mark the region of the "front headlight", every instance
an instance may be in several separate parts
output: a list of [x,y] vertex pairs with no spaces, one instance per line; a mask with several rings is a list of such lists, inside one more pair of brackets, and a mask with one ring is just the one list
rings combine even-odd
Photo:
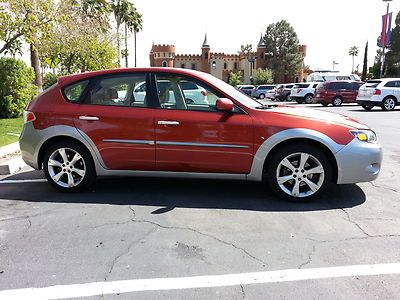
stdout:
[[376,143],[377,141],[377,137],[375,133],[371,130],[352,130],[350,131],[353,135],[353,136],[360,140],[360,141],[372,143]]

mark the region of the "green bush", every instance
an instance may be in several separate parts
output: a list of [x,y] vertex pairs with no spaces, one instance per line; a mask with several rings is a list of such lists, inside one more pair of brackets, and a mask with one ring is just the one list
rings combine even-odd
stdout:
[[60,75],[51,73],[47,73],[44,77],[43,82],[43,88],[44,90],[50,87],[57,82],[57,80]]
[[26,65],[23,61],[10,58],[0,57],[0,118],[11,118],[21,116],[24,108],[37,94],[37,88],[32,83],[34,79],[34,72],[32,68],[26,66]]

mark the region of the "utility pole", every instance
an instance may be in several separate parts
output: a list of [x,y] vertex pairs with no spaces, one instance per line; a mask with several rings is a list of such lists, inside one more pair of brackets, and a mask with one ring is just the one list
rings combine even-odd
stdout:
[[338,62],[334,61],[333,62],[333,70],[335,70],[335,66],[339,64]]

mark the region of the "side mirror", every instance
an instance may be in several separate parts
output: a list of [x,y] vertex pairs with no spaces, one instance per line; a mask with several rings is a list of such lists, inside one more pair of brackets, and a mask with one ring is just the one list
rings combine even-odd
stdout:
[[225,112],[232,111],[234,104],[230,99],[226,98],[218,98],[216,102],[216,106],[217,110],[222,111],[227,111]]

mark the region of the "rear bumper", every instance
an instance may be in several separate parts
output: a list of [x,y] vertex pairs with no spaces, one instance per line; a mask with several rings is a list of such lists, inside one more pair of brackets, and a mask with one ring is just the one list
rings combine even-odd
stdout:
[[374,106],[378,106],[382,103],[376,101],[366,100],[358,99],[356,100],[357,104],[361,105]]
[[40,133],[40,131],[35,129],[32,122],[25,124],[22,132],[20,136],[19,141],[22,158],[25,162],[28,165],[35,169],[40,169],[40,166],[38,164],[38,149],[39,149],[38,145],[40,144],[43,137]]
[[373,181],[378,177],[381,167],[383,151],[380,145],[371,143],[363,142],[356,138],[338,152],[335,155],[338,167],[338,175],[337,184],[346,184],[364,182]]

